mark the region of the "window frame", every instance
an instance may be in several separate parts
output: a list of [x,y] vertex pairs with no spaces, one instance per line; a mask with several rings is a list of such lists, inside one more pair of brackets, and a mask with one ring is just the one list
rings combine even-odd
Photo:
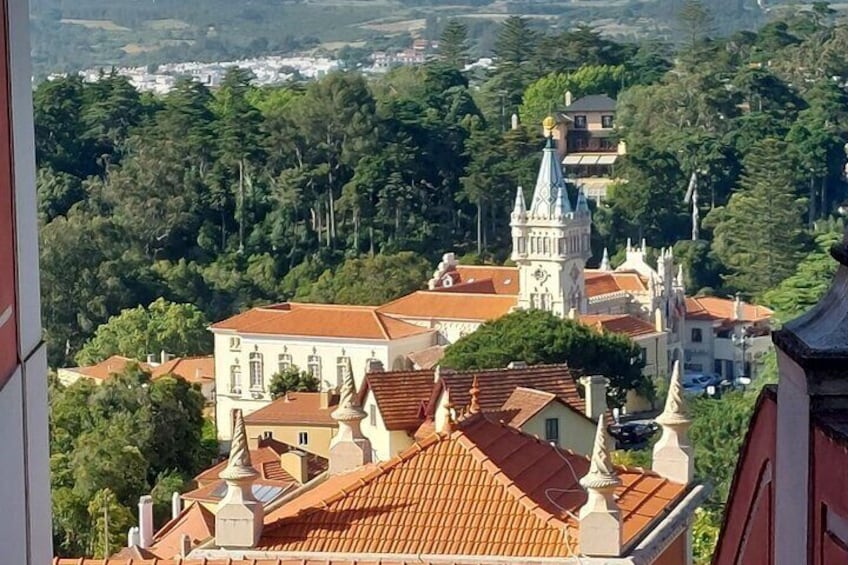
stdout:
[[242,375],[241,367],[237,359],[230,367],[229,394],[240,394],[242,389],[241,385]]
[[695,327],[691,328],[690,339],[691,343],[703,343],[703,332],[702,328]]
[[[561,437],[560,433],[559,418],[545,418],[545,441],[549,443],[553,443],[559,446]],[[556,434],[551,434],[551,425],[553,425],[553,430]]]
[[229,351],[241,351],[241,340],[240,336],[229,336]]
[[309,442],[309,436],[308,431],[301,431],[299,432],[298,433],[298,446],[308,446]]
[[249,390],[260,391],[264,390],[264,361],[263,354],[255,351],[250,353],[249,358]]
[[[307,371],[310,375],[319,380],[321,379],[322,367],[321,356],[314,354],[310,354],[307,359]],[[313,367],[317,368],[313,371]]]
[[575,129],[580,129],[584,130],[587,129],[588,123],[587,115],[584,114],[574,115],[574,125]]
[[614,115],[610,114],[602,114],[601,118],[601,122],[602,128],[607,129],[612,129],[614,126]]
[[282,373],[293,368],[293,359],[291,353],[282,353],[277,356],[278,373]]

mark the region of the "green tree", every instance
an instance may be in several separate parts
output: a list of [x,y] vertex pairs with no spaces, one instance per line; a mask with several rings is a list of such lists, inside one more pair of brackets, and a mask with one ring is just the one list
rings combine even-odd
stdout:
[[140,306],[122,311],[119,315],[111,317],[108,322],[98,327],[93,337],[86,342],[77,356],[77,362],[81,365],[93,364],[116,354],[143,360],[149,354],[164,351],[179,356],[207,353],[211,352],[211,337],[206,329],[209,323],[201,311],[191,304],[175,304],[160,298],[145,307]]
[[308,372],[302,371],[295,366],[288,367],[288,369],[275,373],[272,377],[269,388],[272,398],[275,399],[289,392],[314,392],[318,391],[320,383],[318,379]]
[[533,125],[541,123],[542,119],[553,111],[559,109],[564,106],[564,94],[568,90],[575,99],[590,94],[606,94],[614,98],[620,89],[624,76],[624,67],[603,65],[599,66],[585,65],[570,73],[552,73],[530,84],[525,91],[519,111],[522,123]]
[[134,514],[125,506],[121,505],[112,490],[105,488],[96,493],[87,507],[88,514],[92,524],[92,545],[89,552],[98,558],[108,558],[123,547],[126,541],[126,532],[135,522]]
[[467,62],[468,54],[468,30],[466,25],[456,19],[450,19],[444,29],[439,39],[439,55],[442,61],[454,68],[462,70]]
[[493,321],[487,322],[473,333],[462,338],[447,348],[442,365],[457,369],[475,369],[504,367],[514,361],[523,361],[529,364],[552,363],[567,363],[579,374],[599,374],[608,377],[611,382],[609,399],[617,405],[622,404],[628,390],[634,389],[645,390],[649,385],[648,380],[641,375],[640,350],[627,336],[599,332],[571,320],[563,320],[545,311],[531,310],[513,312]]
[[729,271],[725,278],[727,285],[751,295],[759,295],[792,274],[803,255],[805,240],[802,218],[805,203],[795,195],[795,181],[792,169],[786,166],[787,147],[785,143],[774,139],[766,139],[756,144],[744,161],[745,169],[739,188],[731,197],[726,207],[718,208],[708,216],[709,224],[714,226],[713,252]]

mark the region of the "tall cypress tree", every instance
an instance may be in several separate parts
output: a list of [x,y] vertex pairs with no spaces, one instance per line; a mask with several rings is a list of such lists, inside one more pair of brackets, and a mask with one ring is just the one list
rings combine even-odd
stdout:
[[467,26],[456,19],[449,20],[440,37],[439,42],[439,55],[442,61],[453,68],[460,69],[464,68],[468,58],[467,31]]
[[796,196],[794,171],[787,163],[787,144],[771,137],[756,143],[744,161],[744,171],[738,188],[725,207],[715,210],[713,252],[731,273],[724,278],[731,287],[751,295],[758,295],[774,286],[793,273],[802,257],[807,238],[803,225],[805,202]]

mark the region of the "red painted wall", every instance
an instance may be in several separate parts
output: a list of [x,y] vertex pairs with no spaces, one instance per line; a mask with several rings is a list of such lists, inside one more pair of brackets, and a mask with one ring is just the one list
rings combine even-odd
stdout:
[[771,565],[773,561],[774,523],[773,509],[774,501],[774,469],[777,405],[775,394],[767,389],[759,399],[740,458],[729,497],[725,519],[717,548],[713,558],[713,565]]
[[815,565],[848,565],[848,490],[848,449],[843,438],[829,436],[820,426],[816,426],[812,434],[813,455],[811,472],[812,486],[810,517],[810,541],[812,555],[809,563]]
[[18,365],[18,341],[15,284],[14,204],[12,178],[11,134],[10,119],[10,90],[8,44],[7,0],[0,0],[0,390]]

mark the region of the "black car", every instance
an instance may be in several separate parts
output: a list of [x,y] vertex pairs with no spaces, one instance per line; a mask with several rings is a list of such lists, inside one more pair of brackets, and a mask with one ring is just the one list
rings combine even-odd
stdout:
[[645,447],[652,436],[656,433],[658,426],[653,422],[626,422],[628,423],[614,424],[610,425],[607,429],[609,434],[616,440],[616,449],[639,449]]

